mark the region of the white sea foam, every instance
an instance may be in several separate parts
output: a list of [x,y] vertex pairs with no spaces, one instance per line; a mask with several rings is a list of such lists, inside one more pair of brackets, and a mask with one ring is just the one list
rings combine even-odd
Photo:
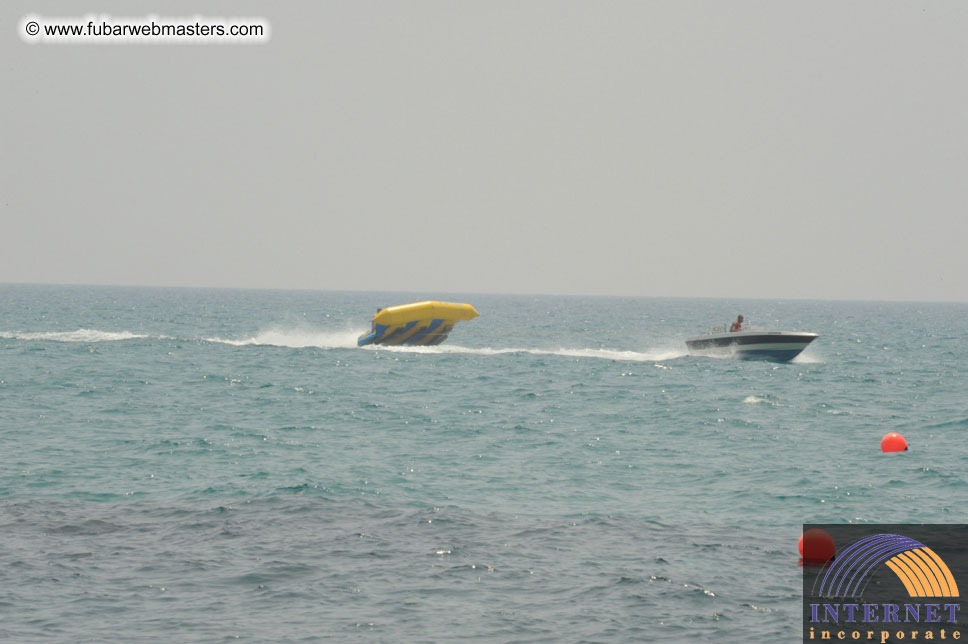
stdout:
[[794,358],[791,362],[795,364],[815,364],[822,363],[825,361],[817,354],[817,350],[810,346],[808,346],[805,350]]
[[[450,344],[432,346],[392,346],[374,345],[364,346],[364,350],[427,354],[468,354],[490,356],[509,354],[551,355],[567,357],[639,362],[650,362],[673,359],[687,355],[683,349],[672,348],[643,352],[602,349],[564,349],[498,348],[473,348]],[[238,339],[215,337],[207,338],[206,341],[234,346],[274,346],[292,348],[356,348],[359,331],[350,330],[338,332],[303,329],[269,328],[249,337]]]
[[563,348],[555,349],[503,348],[473,348],[456,345],[442,345],[425,347],[419,346],[376,346],[372,345],[364,348],[374,350],[406,353],[469,354],[490,356],[494,355],[511,354],[548,355],[579,358],[589,358],[621,361],[644,362],[651,362],[672,359],[686,355],[686,351],[672,349],[643,352],[602,349],[567,349]]
[[305,348],[309,347],[324,348],[349,348],[356,347],[356,341],[359,333],[355,331],[327,332],[309,329],[292,329],[272,328],[259,332],[253,336],[241,339],[228,339],[217,337],[207,338],[206,341],[237,346],[274,346],[292,348]]
[[104,342],[151,338],[160,339],[171,339],[166,336],[154,336],[133,333],[128,331],[114,332],[80,328],[75,331],[59,332],[6,332],[0,331],[0,338],[34,341],[81,342]]
[[748,395],[742,402],[745,404],[755,405],[760,404],[766,404],[773,407],[783,407],[782,403],[772,399],[769,395],[762,396]]

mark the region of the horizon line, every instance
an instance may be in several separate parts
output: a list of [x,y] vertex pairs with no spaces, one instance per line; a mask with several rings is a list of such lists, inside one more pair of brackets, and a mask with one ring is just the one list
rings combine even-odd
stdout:
[[922,300],[900,299],[896,300],[878,299],[835,298],[755,296],[667,295],[639,295],[608,293],[604,294],[578,293],[477,291],[432,290],[374,289],[331,289],[315,287],[222,286],[201,285],[124,284],[112,283],[59,282],[0,282],[0,286],[78,287],[109,288],[178,289],[193,290],[299,291],[327,293],[342,293],[407,294],[436,292],[445,295],[472,295],[534,297],[588,297],[642,299],[684,299],[717,300],[780,301],[884,303],[897,304],[968,304],[966,300]]

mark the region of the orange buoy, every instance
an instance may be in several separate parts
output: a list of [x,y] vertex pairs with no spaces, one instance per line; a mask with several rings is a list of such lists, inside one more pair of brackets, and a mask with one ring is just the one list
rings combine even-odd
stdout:
[[805,561],[816,562],[826,562],[835,556],[835,544],[830,534],[823,530],[818,528],[812,528],[803,533],[799,540],[798,546],[800,554]]
[[881,443],[881,448],[882,452],[895,452],[906,451],[908,448],[908,444],[904,437],[897,433],[893,432],[883,436]]

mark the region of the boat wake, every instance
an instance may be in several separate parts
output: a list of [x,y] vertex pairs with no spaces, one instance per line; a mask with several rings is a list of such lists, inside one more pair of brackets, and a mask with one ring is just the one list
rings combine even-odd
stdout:
[[[678,358],[686,355],[685,347],[671,347],[643,352],[588,348],[570,349],[565,348],[551,349],[521,348],[517,347],[501,348],[486,347],[478,348],[447,344],[432,346],[419,346],[403,345],[399,346],[373,345],[363,346],[361,350],[382,352],[420,354],[459,354],[489,356],[512,354],[527,354],[637,362],[652,362]],[[271,346],[287,348],[313,348],[328,349],[357,348],[358,331],[326,332],[308,329],[284,329],[277,328],[261,331],[250,337],[239,339],[229,339],[218,337],[206,338],[204,341],[240,347],[249,346]]]
[[328,349],[341,348],[355,348],[359,331],[325,332],[312,330],[284,329],[273,328],[262,331],[251,337],[238,340],[228,339],[218,337],[206,338],[206,342],[217,343],[235,346],[272,346],[288,348],[307,348],[311,347]]
[[0,339],[12,339],[28,341],[82,342],[87,343],[121,341],[139,339],[172,339],[166,336],[154,336],[143,334],[138,334],[127,331],[113,332],[82,328],[74,331],[60,332],[8,332],[0,331]]
[[367,350],[400,353],[445,354],[466,354],[488,356],[511,354],[523,354],[556,356],[578,358],[588,358],[618,361],[643,362],[651,362],[674,359],[687,355],[685,349],[671,349],[643,352],[602,349],[564,349],[494,348],[474,348],[455,345],[440,345],[431,347],[411,346],[387,346],[365,347]]
[[816,352],[817,350],[812,347],[808,347],[806,350],[794,358],[791,362],[793,364],[821,364],[825,362]]
[[[360,348],[367,351],[419,354],[456,354],[490,356],[517,354],[556,356],[580,359],[584,358],[631,362],[653,362],[674,359],[688,355],[683,347],[670,346],[641,352],[598,348],[568,348],[546,349],[517,347],[499,348],[489,347],[477,348],[450,344],[431,346],[397,346],[371,345]],[[268,328],[251,336],[238,338],[208,337],[200,341],[237,347],[260,346],[287,348],[356,349],[359,330],[348,330],[335,332],[303,329]],[[0,331],[0,339],[12,339],[26,341],[43,341],[92,343],[150,339],[155,340],[176,340],[171,336],[142,334],[126,331],[114,332],[83,328],[72,331],[36,332],[10,332]]]

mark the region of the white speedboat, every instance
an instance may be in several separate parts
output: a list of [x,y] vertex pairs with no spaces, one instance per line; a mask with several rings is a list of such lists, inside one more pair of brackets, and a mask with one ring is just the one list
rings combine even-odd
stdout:
[[770,331],[751,330],[734,332],[725,331],[706,334],[686,339],[686,344],[690,355],[729,357],[744,359],[760,359],[780,361],[790,361],[802,352],[818,335],[814,333],[782,331]]

